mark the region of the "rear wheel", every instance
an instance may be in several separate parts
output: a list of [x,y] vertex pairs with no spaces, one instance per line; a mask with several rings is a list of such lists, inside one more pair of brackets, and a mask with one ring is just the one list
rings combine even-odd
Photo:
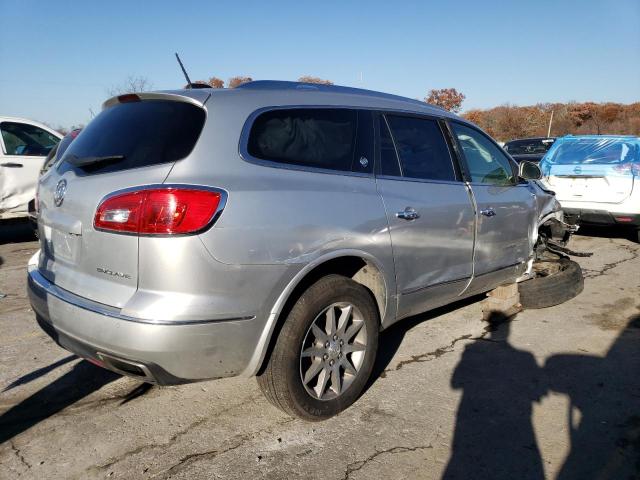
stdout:
[[379,314],[373,297],[367,289],[351,279],[337,275],[330,275],[321,279],[306,290],[297,301],[286,319],[265,369],[258,377],[258,384],[265,395],[274,405],[290,415],[312,421],[322,420],[337,414],[352,404],[361,393],[371,373],[377,349],[379,322]]
[[584,287],[584,281],[581,268],[577,263],[567,258],[560,258],[556,260],[542,260],[534,263],[533,270],[535,277],[518,284],[521,304],[524,308],[532,309],[545,308],[566,302],[581,293]]

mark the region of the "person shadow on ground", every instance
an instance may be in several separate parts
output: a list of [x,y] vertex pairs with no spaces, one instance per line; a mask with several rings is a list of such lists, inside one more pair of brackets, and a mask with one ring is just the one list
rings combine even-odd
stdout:
[[640,315],[634,315],[629,320],[604,357],[588,355],[568,354],[554,355],[545,362],[545,369],[550,390],[567,395],[569,402],[566,416],[570,440],[570,451],[556,479],[561,480],[587,479],[606,480],[627,480],[640,479]]
[[458,410],[451,456],[443,476],[444,480],[490,479],[529,480],[544,479],[543,463],[537,444],[532,422],[532,406],[547,393],[542,379],[543,371],[531,353],[515,348],[508,342],[510,330],[510,320],[494,315],[490,320],[488,337],[481,338],[466,346],[461,359],[454,372],[451,382],[452,388],[462,390],[462,397]]

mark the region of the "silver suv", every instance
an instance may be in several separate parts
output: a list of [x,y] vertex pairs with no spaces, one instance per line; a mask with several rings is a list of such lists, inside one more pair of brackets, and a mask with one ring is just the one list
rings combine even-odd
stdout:
[[40,326],[63,347],[98,365],[149,382],[166,385],[239,375],[256,377],[268,400],[289,414],[311,420],[329,418],[356,401],[370,375],[376,354],[379,331],[402,319],[525,277],[531,270],[539,223],[548,217],[562,215],[552,196],[522,177],[539,177],[537,166],[525,163],[518,167],[489,136],[457,116],[418,101],[352,88],[266,81],[249,83],[235,89],[205,89],[122,95],[106,101],[102,112],[81,132],[62,157],[39,181],[39,229],[41,249],[30,262],[28,273],[30,299]]

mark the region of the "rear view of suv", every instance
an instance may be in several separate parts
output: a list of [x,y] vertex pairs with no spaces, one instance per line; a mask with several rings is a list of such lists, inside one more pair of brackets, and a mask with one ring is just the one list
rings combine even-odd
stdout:
[[[162,385],[238,375],[256,376],[270,402],[292,415],[312,420],[330,417],[353,403],[365,386],[374,364],[379,331],[401,319],[514,281],[530,271],[540,214],[536,205],[554,205],[553,198],[522,177],[526,175],[490,137],[457,116],[414,100],[351,88],[280,82],[253,82],[231,90],[200,89],[118,96],[107,101],[101,113],[78,135],[59,162],[41,177],[39,188],[39,222],[41,249],[29,265],[29,293],[38,322],[61,346],[108,369]],[[536,166],[528,163],[532,178],[540,174]]]
[[577,136],[568,135],[557,140],[553,146],[541,161],[540,166],[544,175],[543,180],[556,194],[567,217],[574,217],[581,223],[604,225],[625,225],[634,229],[637,241],[640,241],[640,138],[628,136],[597,135]]

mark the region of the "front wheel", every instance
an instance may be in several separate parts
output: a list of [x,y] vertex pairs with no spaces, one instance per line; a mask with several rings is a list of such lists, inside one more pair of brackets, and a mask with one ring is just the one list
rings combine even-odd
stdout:
[[566,302],[581,293],[584,287],[584,280],[581,268],[579,264],[567,258],[561,258],[557,260],[543,260],[534,262],[533,267],[534,278],[518,283],[521,305],[527,309],[537,309],[551,307]]
[[371,373],[376,355],[380,320],[375,301],[371,293],[364,287],[351,279],[337,275],[328,275],[310,286],[298,299],[285,321],[264,371],[258,377],[258,384],[265,395],[274,405],[290,415],[310,421],[322,420],[335,415],[355,402],[364,388]]

